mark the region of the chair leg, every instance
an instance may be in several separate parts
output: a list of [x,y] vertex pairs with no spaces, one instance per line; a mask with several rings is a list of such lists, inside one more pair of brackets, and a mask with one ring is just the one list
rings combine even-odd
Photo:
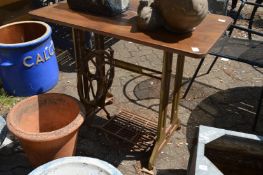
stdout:
[[232,0],[231,8],[232,10],[236,8],[238,0]]
[[[254,17],[258,8],[258,6],[254,6],[254,7],[249,20],[249,24],[248,28],[251,29],[252,29],[252,26],[254,21]],[[250,32],[248,32],[248,37],[251,41],[252,37],[252,36]],[[256,3],[260,4],[261,2],[262,4],[262,0],[257,0]]]
[[198,66],[189,84],[182,98],[185,98],[187,95],[196,77],[197,76],[200,69],[203,63],[205,58],[202,58],[200,61]]
[[[237,14],[234,18],[233,24],[235,25],[238,19],[243,8],[245,4],[245,1],[241,1],[241,4],[238,10]],[[234,28],[233,27],[231,28],[230,26],[229,33],[228,35],[231,36],[232,33]]]
[[209,74],[214,65],[218,59],[219,57],[218,56],[216,57],[215,58],[207,71],[206,74]]
[[260,99],[258,100],[258,104],[256,113],[253,126],[252,129],[254,132],[256,130],[257,124],[259,117],[261,109],[262,102],[263,96],[263,86],[261,90]]
[[237,14],[234,19],[233,24],[236,24],[237,20],[238,20],[242,10],[246,3],[246,1],[241,1],[241,4],[237,12]]

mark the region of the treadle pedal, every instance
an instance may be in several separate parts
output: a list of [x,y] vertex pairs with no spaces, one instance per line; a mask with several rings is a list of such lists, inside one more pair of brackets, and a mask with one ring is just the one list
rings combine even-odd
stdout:
[[112,94],[109,92],[107,92],[105,101],[105,105],[109,105],[113,104],[113,100],[114,98],[113,94]]

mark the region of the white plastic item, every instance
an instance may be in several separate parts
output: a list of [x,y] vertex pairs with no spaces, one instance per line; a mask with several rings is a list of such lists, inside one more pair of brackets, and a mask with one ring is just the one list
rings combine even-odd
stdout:
[[68,157],[57,159],[53,161],[47,163],[39,167],[32,171],[29,175],[123,175],[119,170],[108,163],[104,161],[97,159],[93,158],[76,156],[77,157]]

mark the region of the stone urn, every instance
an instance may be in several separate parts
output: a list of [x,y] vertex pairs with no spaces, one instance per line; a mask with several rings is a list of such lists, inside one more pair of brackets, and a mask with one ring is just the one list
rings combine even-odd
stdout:
[[164,25],[168,30],[181,33],[191,32],[194,28],[195,27],[200,24],[203,19],[205,18],[208,13],[208,4],[207,0],[157,0],[158,4],[159,11],[164,21]]

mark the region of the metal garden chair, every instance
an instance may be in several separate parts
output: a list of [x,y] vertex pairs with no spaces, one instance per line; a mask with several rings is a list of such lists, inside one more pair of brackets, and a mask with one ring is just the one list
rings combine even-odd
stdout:
[[[238,14],[235,18],[233,24],[229,27],[229,32],[224,35],[215,45],[212,49],[209,54],[213,55],[215,57],[206,74],[209,74],[212,68],[218,59],[220,57],[227,58],[231,60],[242,62],[250,65],[259,67],[263,67],[263,41],[260,41],[252,39],[252,35],[256,35],[262,37],[263,37],[263,33],[252,29],[253,20],[255,16],[256,12],[258,8],[263,7],[262,2],[263,0],[257,0],[253,2],[246,0],[242,0],[241,4],[238,10]],[[250,16],[249,23],[247,27],[237,25],[238,15],[240,15],[245,5],[249,5],[254,6]],[[205,58],[202,58],[183,96],[184,99],[186,97],[203,63]],[[244,31],[248,33],[248,38],[245,39],[235,38],[231,36],[233,30],[239,30]],[[253,130],[255,130],[260,111],[262,101],[263,93],[263,87],[262,89],[258,103],[258,106],[255,118],[255,122],[253,126]],[[222,12],[226,12],[227,5],[222,10]],[[228,0],[225,0],[226,4],[227,4]],[[208,1],[214,1],[210,0]]]
[[[254,23],[254,18],[258,8],[261,7],[263,7],[262,2],[263,4],[263,0],[256,0],[252,1],[246,0],[241,0],[241,3],[239,9],[238,9],[236,17],[235,16],[233,24],[235,25],[237,21],[239,16],[240,16],[241,12],[245,6],[245,5],[249,5],[253,6],[253,9],[251,15],[250,13],[250,18],[247,19],[249,22],[248,28],[251,29],[252,29],[253,21]],[[252,36],[250,32],[248,32],[248,35],[249,39],[252,39]],[[230,34],[231,36],[231,33]]]

